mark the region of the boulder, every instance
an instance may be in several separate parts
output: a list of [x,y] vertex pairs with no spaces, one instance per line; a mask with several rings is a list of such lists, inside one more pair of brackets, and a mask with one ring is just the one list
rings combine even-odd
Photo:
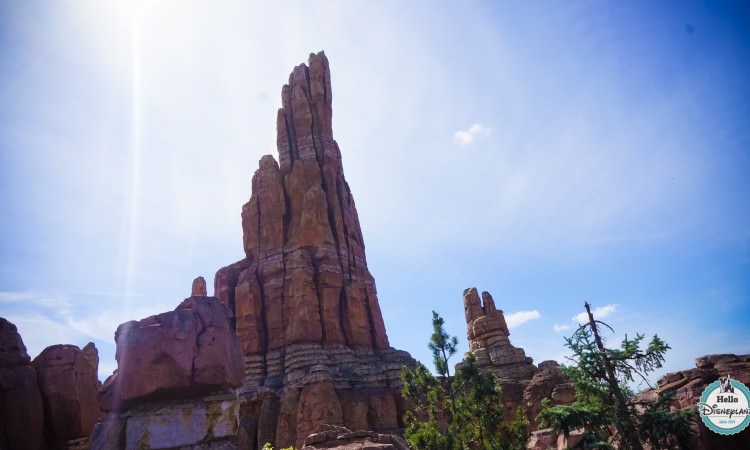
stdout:
[[98,351],[92,342],[82,350],[73,345],[54,345],[46,348],[35,358],[32,364],[37,373],[38,383],[43,400],[45,421],[45,437],[50,446],[58,447],[67,441],[89,436],[94,425],[102,415],[97,398],[99,388],[98,373]]
[[176,310],[149,317],[140,321],[133,321],[120,325],[115,334],[118,369],[104,384],[100,398],[104,410],[126,409],[135,402],[180,397],[200,396],[210,392],[239,386],[242,381],[242,357],[239,343],[231,328],[230,321],[233,313],[215,297],[190,297],[181,303]]
[[538,428],[538,422],[537,417],[542,408],[541,401],[546,398],[550,399],[551,405],[569,405],[575,401],[575,391],[569,380],[559,367],[558,363],[554,361],[545,361],[539,364],[539,370],[533,377],[525,389],[523,395],[523,405],[530,423],[532,429]]
[[41,395],[39,391],[36,372],[30,363],[30,359],[20,335],[15,325],[0,316],[0,449],[39,450],[43,447],[44,413]]
[[340,426],[334,426],[326,424],[321,424],[314,432],[304,439],[304,444],[301,450],[319,450],[326,449],[349,450],[409,450],[409,447],[401,436],[390,434],[385,434],[361,430],[352,432],[350,429]]

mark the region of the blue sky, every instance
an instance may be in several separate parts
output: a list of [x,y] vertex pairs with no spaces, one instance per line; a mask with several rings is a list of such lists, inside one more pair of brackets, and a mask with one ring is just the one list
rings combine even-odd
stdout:
[[611,341],[639,332],[658,333],[673,347],[662,372],[692,367],[694,357],[709,353],[750,353],[750,40],[750,11],[740,2],[292,2],[120,2],[115,1],[0,2],[0,203],[0,314],[18,325],[32,358],[49,344],[95,342],[101,353],[100,378],[115,369],[113,334],[117,324],[172,309],[188,294],[195,275],[212,280],[216,269],[242,258],[240,208],[250,195],[250,179],[262,154],[275,154],[275,122],[281,88],[293,66],[307,60],[308,53],[326,50],[332,69],[335,136],[342,150],[346,175],[354,194],[391,344],[429,364],[430,310],[437,310],[467,349],[461,291],[471,286],[490,291],[513,325],[510,340],[538,361],[564,357],[563,336],[570,334],[585,300],[605,310],[601,316],[617,330]]

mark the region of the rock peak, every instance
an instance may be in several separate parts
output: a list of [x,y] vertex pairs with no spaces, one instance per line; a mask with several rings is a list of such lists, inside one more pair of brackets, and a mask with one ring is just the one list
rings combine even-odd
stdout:
[[332,96],[329,63],[323,51],[318,54],[311,53],[308,60],[308,65],[302,64],[295,67],[289,77],[289,82],[282,87],[282,105],[277,114],[277,146],[281,171],[284,174],[290,174],[295,160],[315,159],[322,163],[327,149],[335,159],[341,159],[332,137]]
[[404,411],[400,396],[400,366],[415,364],[409,355],[390,348],[377,297],[374,280],[367,267],[364,243],[353,196],[344,175],[340,150],[332,135],[332,93],[328,58],[321,52],[310,55],[308,63],[295,66],[282,90],[282,104],[277,113],[277,138],[278,162],[269,155],[263,156],[252,179],[252,194],[242,209],[244,259],[218,270],[215,279],[215,295],[235,312],[234,324],[245,358],[245,378],[240,390],[245,402],[244,409],[258,415],[247,433],[257,436],[257,448],[267,441],[276,443],[276,447],[301,446],[305,437],[322,423],[350,426],[354,429],[397,429]]
[[207,291],[206,282],[203,276],[198,276],[200,277],[195,278],[192,284],[191,296],[207,296]]
[[383,349],[389,346],[376,294],[374,280],[367,268],[363,238],[354,201],[343,171],[340,151],[332,135],[331,86],[328,60],[324,53],[310,54],[308,64],[296,65],[282,89],[282,104],[277,117],[277,143],[280,165],[269,155],[262,157],[252,180],[252,195],[242,209],[243,241],[246,259],[219,271],[215,280],[216,294],[227,305],[237,308],[237,334],[248,337],[244,340],[245,352],[258,353],[296,343],[346,344],[350,346]]

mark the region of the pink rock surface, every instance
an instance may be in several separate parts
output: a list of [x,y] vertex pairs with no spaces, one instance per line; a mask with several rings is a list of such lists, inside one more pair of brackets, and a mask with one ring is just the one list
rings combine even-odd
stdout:
[[39,450],[43,447],[44,413],[42,399],[38,388],[36,371],[30,364],[30,359],[22,339],[14,324],[0,317],[0,449]]
[[51,445],[58,446],[70,440],[89,436],[94,425],[102,415],[97,398],[99,387],[98,374],[98,352],[93,343],[89,343],[83,351],[74,345],[55,345],[48,347],[34,359],[33,365],[36,370],[45,413],[45,435]]
[[136,401],[154,398],[189,397],[228,387],[238,387],[242,380],[242,359],[239,344],[231,328],[232,311],[214,297],[190,297],[178,306],[176,310],[120,325],[116,333],[118,370],[105,382],[101,396],[103,407],[107,410],[124,408]]

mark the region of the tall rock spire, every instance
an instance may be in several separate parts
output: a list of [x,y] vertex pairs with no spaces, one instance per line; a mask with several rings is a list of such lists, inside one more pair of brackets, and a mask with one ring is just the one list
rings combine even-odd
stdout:
[[380,349],[389,347],[373,279],[367,268],[363,238],[353,197],[344,176],[339,148],[332,136],[332,98],[329,65],[324,52],[309,56],[309,64],[295,67],[282,91],[282,106],[277,113],[277,145],[280,165],[269,155],[263,156],[252,180],[252,196],[242,209],[243,242],[246,260],[219,271],[215,280],[216,295],[237,310],[237,332],[244,341],[246,354],[276,349],[292,343],[336,343]]
[[282,91],[282,105],[277,114],[278,163],[270,154],[262,157],[252,180],[252,195],[242,209],[244,259],[219,270],[215,278],[215,295],[235,312],[235,330],[244,351],[245,376],[241,392],[243,417],[247,418],[247,432],[259,447],[268,440],[278,447],[302,444],[302,439],[323,423],[346,426],[353,429],[385,430],[399,427],[404,406],[400,394],[400,366],[415,364],[408,354],[390,348],[377,297],[374,280],[368,269],[363,238],[353,197],[344,175],[340,150],[332,135],[332,96],[329,65],[325,53],[311,54],[308,63],[295,67]]

